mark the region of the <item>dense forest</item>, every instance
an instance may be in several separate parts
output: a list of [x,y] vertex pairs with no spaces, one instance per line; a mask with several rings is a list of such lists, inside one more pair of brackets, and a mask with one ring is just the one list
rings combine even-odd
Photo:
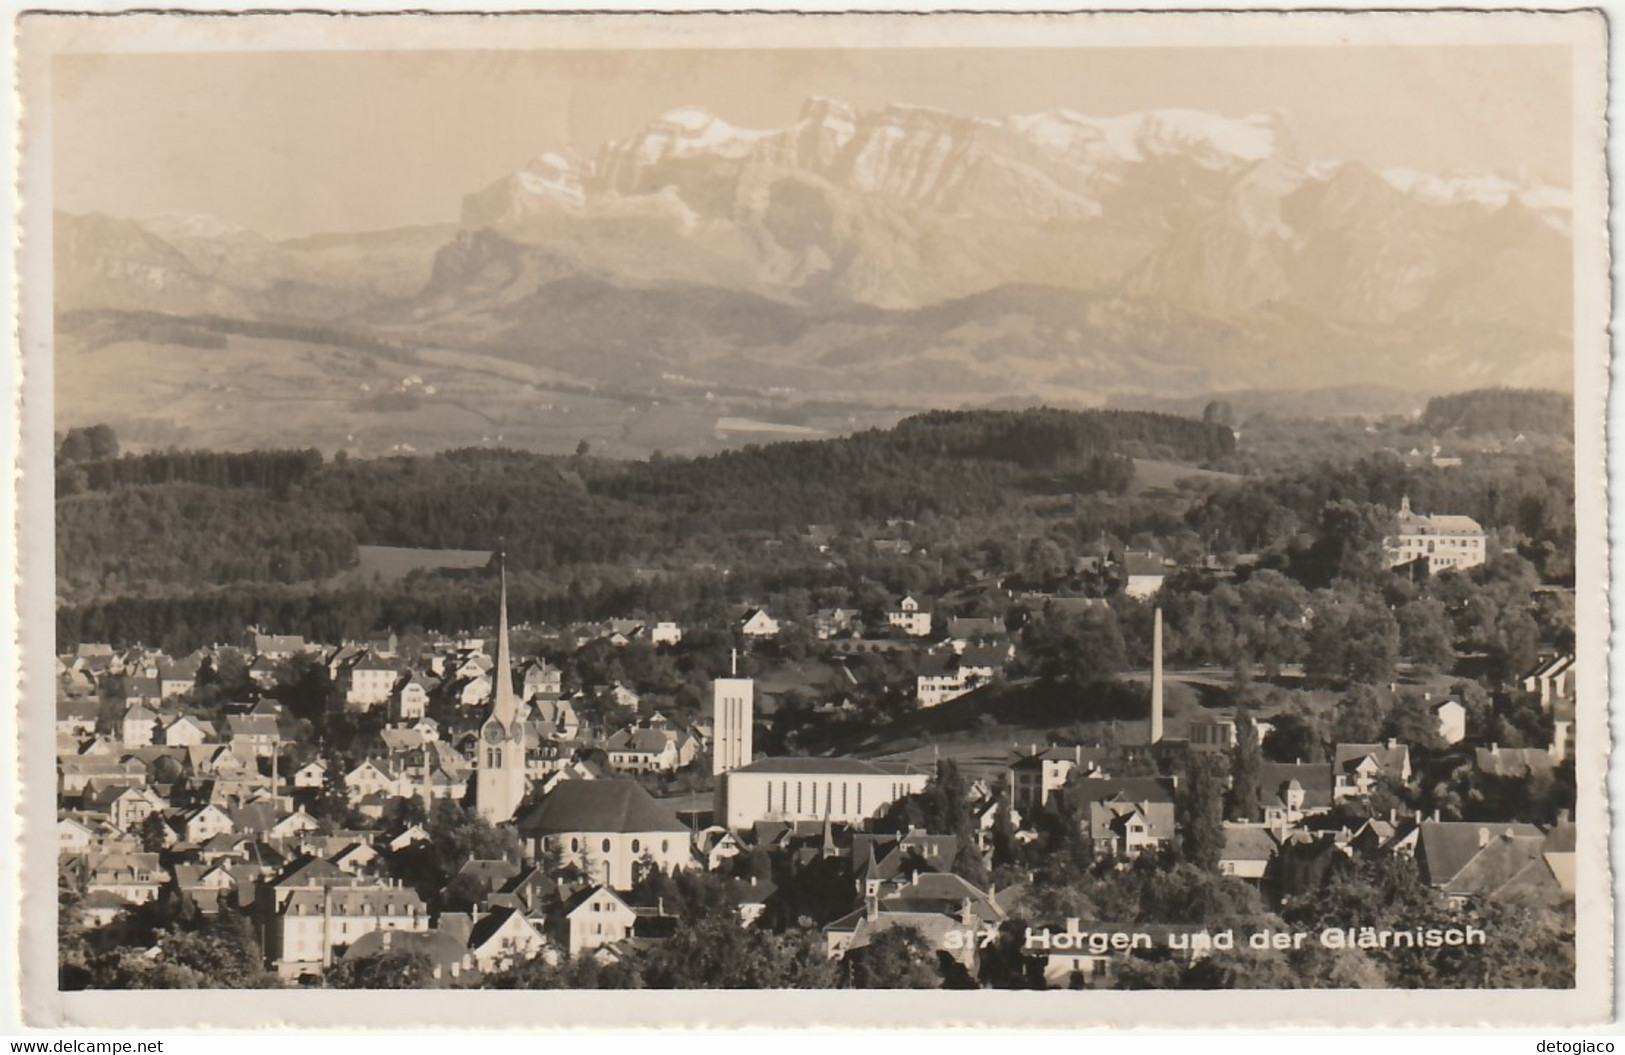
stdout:
[[1422,419],[1425,425],[1436,430],[1457,429],[1467,433],[1502,432],[1559,435],[1572,434],[1574,422],[1574,404],[1571,396],[1557,392],[1499,388],[1486,389],[1435,397],[1429,400]]
[[[424,571],[388,585],[337,576],[355,564],[358,544],[507,550],[516,619],[552,622],[639,613],[713,623],[741,602],[769,603],[790,617],[904,589],[944,596],[992,571],[1029,587],[1067,590],[1079,560],[1126,548],[1151,549],[1182,563],[1246,553],[1300,591],[1371,579],[1372,549],[1405,494],[1419,511],[1472,515],[1491,533],[1492,549],[1516,553],[1538,582],[1572,583],[1574,543],[1572,454],[1565,442],[1522,446],[1443,468],[1380,449],[1264,474],[1189,476],[1168,487],[1141,484],[1132,458],[1146,457],[1223,470],[1242,457],[1229,426],[1159,414],[1037,410],[1021,412],[935,412],[838,440],[755,446],[710,457],[623,462],[475,448],[427,457],[324,461],[310,450],[230,455],[188,451],[113,458],[116,437],[80,435],[58,472],[76,474],[58,499],[58,633],[64,646],[83,640],[145,641],[182,649],[235,636],[245,624],[328,637],[355,636],[380,627],[460,630],[490,618],[491,583]],[[1216,636],[1170,611],[1170,633],[1196,653],[1231,653]],[[1416,424],[1405,418],[1377,438],[1405,436]],[[808,540],[812,524],[832,540],[822,548]],[[1277,431],[1270,443],[1291,443],[1292,432]]]

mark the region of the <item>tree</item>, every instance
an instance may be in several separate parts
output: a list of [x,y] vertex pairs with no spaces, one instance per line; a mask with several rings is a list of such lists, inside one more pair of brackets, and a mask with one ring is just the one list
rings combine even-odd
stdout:
[[1446,747],[1440,732],[1439,721],[1429,702],[1418,696],[1408,695],[1400,698],[1390,711],[1383,727],[1382,735],[1410,745],[1421,750],[1438,751]]
[[1385,719],[1386,701],[1384,695],[1370,685],[1355,685],[1337,704],[1334,734],[1339,743],[1370,743],[1375,741],[1380,733]]
[[1249,709],[1243,707],[1236,712],[1237,742],[1231,757],[1231,784],[1228,798],[1230,819],[1238,821],[1251,821],[1258,807],[1261,775],[1262,755],[1257,726]]
[[798,928],[782,933],[740,926],[736,917],[713,916],[692,921],[684,920],[669,939],[652,949],[640,968],[645,984],[655,988],[722,988],[749,989],[834,988],[838,973],[824,950],[822,935],[815,930]]
[[1443,604],[1434,598],[1419,598],[1403,605],[1395,613],[1400,636],[1401,651],[1414,665],[1419,672],[1434,673],[1449,670],[1455,659],[1449,616]]
[[1178,825],[1183,857],[1197,867],[1216,872],[1223,847],[1224,786],[1221,771],[1225,761],[1221,757],[1198,753],[1190,758],[1188,780],[1177,802],[1180,816]]
[[433,965],[426,953],[413,949],[386,949],[373,956],[345,959],[329,969],[323,976],[323,985],[329,988],[348,989],[422,989],[431,987],[434,982]]
[[1092,608],[1078,615],[1048,612],[1032,620],[1021,632],[1021,661],[1035,675],[1054,681],[1065,681],[1080,687],[1111,682],[1127,665],[1125,644],[1114,612],[1108,608]]
[[149,853],[158,853],[166,849],[172,840],[172,834],[162,814],[156,812],[147,816],[139,826],[139,836],[143,851]]
[[847,984],[850,988],[869,989],[928,989],[941,987],[941,977],[932,945],[917,928],[904,925],[889,927],[874,935],[866,945],[847,952],[842,962]]
[[1326,757],[1325,740],[1317,723],[1308,715],[1286,711],[1271,719],[1272,730],[1264,737],[1261,747],[1263,754],[1272,761],[1284,763],[1325,761]]

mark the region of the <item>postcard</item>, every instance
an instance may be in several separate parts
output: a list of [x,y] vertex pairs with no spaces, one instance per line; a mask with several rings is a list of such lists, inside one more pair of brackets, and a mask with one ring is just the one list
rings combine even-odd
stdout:
[[1198,1026],[1577,1026],[1612,1016],[1605,440],[1609,319],[1604,20],[1597,12],[910,14],[37,13],[20,17],[20,848],[24,1016],[36,1027],[873,1025]]

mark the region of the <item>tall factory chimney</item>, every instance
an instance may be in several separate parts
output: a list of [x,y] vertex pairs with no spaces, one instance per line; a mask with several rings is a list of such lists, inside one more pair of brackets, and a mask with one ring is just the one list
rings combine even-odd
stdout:
[[1150,725],[1149,742],[1153,744],[1160,742],[1163,736],[1163,718],[1164,696],[1163,671],[1163,627],[1162,614],[1160,606],[1154,609]]

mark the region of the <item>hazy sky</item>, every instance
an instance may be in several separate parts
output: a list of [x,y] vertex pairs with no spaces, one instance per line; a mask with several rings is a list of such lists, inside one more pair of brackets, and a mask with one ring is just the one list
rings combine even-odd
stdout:
[[1160,107],[1198,107],[1234,117],[1275,109],[1283,111],[1311,159],[1359,159],[1374,167],[1525,172],[1566,187],[1570,178],[1571,56],[1563,47],[1474,47],[959,49],[803,51],[475,51],[135,54],[57,57],[53,83],[54,206],[137,217],[165,213],[213,213],[276,237],[456,220],[462,196],[495,180],[543,150],[569,147],[586,155],[676,106],[700,105],[741,126],[768,127],[792,122],[808,95],[828,95],[864,107],[898,101],[937,106],[967,115],[999,116],[1065,106],[1097,117]]

